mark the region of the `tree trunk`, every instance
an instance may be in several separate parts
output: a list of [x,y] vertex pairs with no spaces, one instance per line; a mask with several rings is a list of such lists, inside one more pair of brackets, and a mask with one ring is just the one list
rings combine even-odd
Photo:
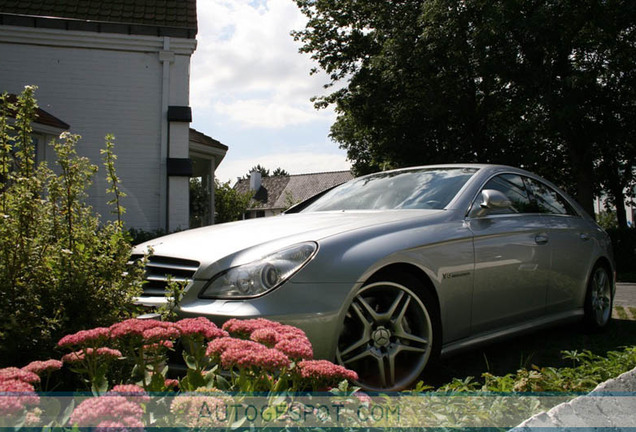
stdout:
[[619,228],[623,229],[628,227],[627,222],[627,218],[624,201],[625,201],[623,189],[619,186],[613,188],[612,192],[613,198],[613,202],[615,206],[616,210],[616,214]]
[[590,216],[595,217],[594,206],[594,178],[593,161],[589,150],[585,151],[579,146],[571,147],[570,155],[576,184],[576,195],[575,197],[577,201]]

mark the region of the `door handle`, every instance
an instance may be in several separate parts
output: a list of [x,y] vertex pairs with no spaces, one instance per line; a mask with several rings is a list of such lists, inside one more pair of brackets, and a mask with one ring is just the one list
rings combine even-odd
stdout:
[[590,237],[589,233],[582,232],[584,233],[580,233],[580,239],[583,241],[589,241],[591,237]]
[[549,238],[547,234],[545,234],[541,233],[543,234],[538,234],[535,236],[535,240],[536,244],[540,245],[547,244],[549,240]]

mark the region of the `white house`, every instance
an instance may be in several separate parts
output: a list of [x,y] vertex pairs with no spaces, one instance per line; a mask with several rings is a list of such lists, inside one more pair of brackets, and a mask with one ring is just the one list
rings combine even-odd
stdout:
[[[195,0],[103,0],[98,2],[87,0],[22,1],[0,0],[0,92],[19,94],[26,85],[38,85],[36,96],[43,110],[70,126],[69,130],[82,136],[77,151],[101,166],[100,150],[104,145],[105,134],[112,133],[116,138],[117,170],[127,196],[123,203],[127,210],[125,217],[127,226],[145,230],[188,228],[190,223],[189,206],[189,178],[194,175],[206,182],[211,194],[215,169],[224,157],[227,147],[189,128],[192,117],[189,101],[190,58],[196,47],[197,20]],[[107,186],[102,169],[90,191],[92,205],[105,217],[109,215],[105,193]],[[204,218],[204,223],[212,223],[210,211]],[[37,150],[48,159],[50,154]]]

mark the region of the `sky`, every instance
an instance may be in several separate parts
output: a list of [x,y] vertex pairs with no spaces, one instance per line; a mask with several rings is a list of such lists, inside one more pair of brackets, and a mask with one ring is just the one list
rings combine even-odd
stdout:
[[345,151],[328,138],[329,129],[335,118],[334,110],[316,110],[310,100],[312,96],[324,94],[323,86],[329,79],[323,74],[309,75],[315,65],[308,54],[298,53],[300,43],[293,40],[289,31],[302,29],[306,20],[293,0],[197,0],[198,20],[197,48],[191,60],[190,103],[193,113],[192,127],[230,147],[226,156],[215,172],[218,181],[235,183],[237,177],[246,175],[251,168],[259,164],[272,171],[279,167],[293,174],[343,170],[351,168]]

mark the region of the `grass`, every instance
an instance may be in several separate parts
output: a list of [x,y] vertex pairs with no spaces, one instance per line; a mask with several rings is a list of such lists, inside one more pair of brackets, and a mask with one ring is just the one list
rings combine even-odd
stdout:
[[622,320],[628,320],[629,318],[629,316],[626,308],[622,306],[618,306],[614,309],[618,318]]
[[623,347],[636,346],[636,307],[616,307],[613,319],[604,331],[595,333],[588,333],[583,330],[581,322],[539,331],[461,353],[443,359],[429,366],[422,377],[425,384],[438,388],[456,378],[462,380],[468,377],[480,378],[482,374],[487,372],[499,376],[517,372],[521,368],[530,368],[534,365],[541,367],[552,367],[559,368],[572,366],[572,361],[563,357],[562,351],[588,350],[597,355],[604,356],[610,351],[620,351]]

